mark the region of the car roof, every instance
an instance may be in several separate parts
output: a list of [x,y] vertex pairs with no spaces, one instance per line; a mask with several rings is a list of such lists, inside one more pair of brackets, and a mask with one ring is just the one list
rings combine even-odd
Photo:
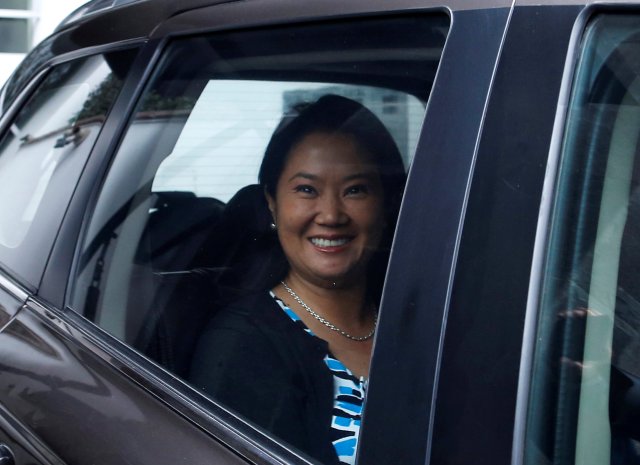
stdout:
[[[186,11],[224,3],[233,3],[241,0],[182,0],[178,3],[174,0],[91,0],[71,14],[58,26],[57,31],[63,30],[69,27],[83,23],[90,23],[107,17],[113,20],[120,20],[129,15],[136,14],[136,20],[140,25],[138,30],[144,29],[151,30],[161,21]],[[503,7],[512,3],[502,0],[424,0],[420,2],[420,6],[426,8],[443,6],[454,10],[467,9],[489,9]],[[555,5],[571,5],[589,3],[593,0],[516,0],[516,4]],[[283,2],[279,0],[244,0],[244,3],[260,2],[268,5],[272,4],[274,8],[281,7]],[[323,2],[311,2],[307,0],[303,3],[311,4]],[[394,2],[400,9],[402,2]]]
[[[179,14],[204,7],[230,3],[236,3],[241,0],[182,0],[178,2],[174,0],[92,0],[69,15],[58,27],[56,33],[76,26],[84,30],[83,25],[94,32],[107,22],[120,32],[128,31],[130,37],[149,36],[160,23]],[[446,8],[451,10],[490,9],[508,7],[514,4],[518,6],[548,6],[602,4],[638,4],[639,0],[489,0],[425,0],[408,2],[396,0],[392,2],[385,0],[350,0],[349,2],[329,0],[313,1],[298,2],[303,8],[308,10],[310,18],[316,13],[315,5],[333,4],[335,14],[352,11],[354,5],[366,5],[368,10],[373,10],[377,3],[381,10],[402,10],[405,3],[413,8]],[[292,4],[284,0],[242,0],[243,4],[261,4],[266,8],[285,9]]]
[[[71,28],[79,29],[76,35],[81,37],[83,30],[91,31],[91,35],[96,35],[96,31],[103,31],[108,23],[112,32],[120,32],[120,39],[139,37],[147,37],[162,23],[168,19],[189,11],[212,6],[240,2],[240,0],[182,0],[178,2],[174,0],[92,0],[69,15],[57,28],[56,33]],[[318,14],[317,5],[333,5],[333,15],[348,14],[358,9],[389,11],[422,8],[445,8],[451,10],[491,9],[509,7],[513,4],[512,0],[413,0],[409,1],[397,0],[390,2],[386,0],[351,0],[349,2],[330,0],[310,1],[298,2],[296,7],[308,11],[308,17],[313,18]],[[595,0],[515,0],[515,5],[583,5],[603,1]],[[295,3],[285,0],[242,0],[243,5],[260,4],[263,8],[286,10]],[[613,1],[604,0],[604,3],[613,3]]]

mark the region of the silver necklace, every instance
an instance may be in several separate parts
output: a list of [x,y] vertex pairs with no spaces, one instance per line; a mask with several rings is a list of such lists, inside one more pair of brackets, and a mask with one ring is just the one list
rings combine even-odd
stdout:
[[369,334],[361,337],[354,336],[339,328],[321,316],[309,307],[284,281],[280,281],[286,291],[313,317],[327,327],[347,338],[358,342],[362,342],[371,338],[375,332],[377,324],[377,315],[374,316],[374,323],[373,328]]

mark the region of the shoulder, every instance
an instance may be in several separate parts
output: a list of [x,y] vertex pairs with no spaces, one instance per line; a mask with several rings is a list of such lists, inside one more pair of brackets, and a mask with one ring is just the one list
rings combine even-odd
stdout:
[[278,308],[277,304],[268,291],[262,291],[260,292],[252,293],[236,299],[227,304],[221,309],[221,313],[230,312],[244,315],[248,317],[265,317],[269,315],[271,311]]
[[204,329],[204,336],[207,332],[223,330],[236,331],[241,334],[246,333],[256,336],[261,333],[267,335],[274,333],[282,334],[292,330],[292,326],[284,313],[268,292],[263,292],[251,294],[235,300],[216,310]]
[[256,357],[264,363],[278,363],[281,367],[299,365],[310,367],[316,366],[318,361],[322,361],[328,350],[325,342],[317,338],[311,337],[295,324],[268,292],[264,292],[248,295],[233,301],[217,311],[205,326],[199,338],[195,355],[196,363],[200,360],[223,359],[239,361]]
[[289,351],[283,345],[287,342],[286,331],[277,317],[277,305],[265,291],[264,295],[251,295],[233,302],[217,310],[204,327],[198,339],[192,361],[190,379],[206,387],[208,391],[218,391],[217,385],[223,384],[228,380],[240,381],[245,384],[256,374],[264,375],[263,370],[271,369],[270,378],[286,369],[290,364],[286,357]]
[[322,359],[326,353],[326,348],[295,325],[270,295],[266,292],[261,295],[251,295],[233,302],[218,311],[211,319],[204,329],[196,345],[196,349],[193,355],[189,379],[197,385],[219,398],[227,387],[230,392],[239,389],[243,386],[251,390],[257,389],[256,380],[263,392],[271,392],[276,389],[286,392],[293,387],[292,379],[306,379],[307,384],[320,373],[327,370]]
[[221,308],[217,309],[203,329],[197,344],[196,356],[212,357],[227,357],[237,360],[240,356],[244,359],[258,356],[264,362],[269,360],[273,363],[283,359],[289,360],[299,351],[308,352],[309,344],[313,342],[307,337],[300,337],[300,331],[293,323],[267,291],[239,298]]

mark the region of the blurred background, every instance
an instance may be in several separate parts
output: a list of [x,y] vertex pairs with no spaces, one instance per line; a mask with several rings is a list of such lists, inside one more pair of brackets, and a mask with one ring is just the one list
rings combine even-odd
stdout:
[[15,68],[29,51],[42,40],[52,33],[60,22],[77,8],[84,4],[88,0],[0,0],[0,87],[4,84]]

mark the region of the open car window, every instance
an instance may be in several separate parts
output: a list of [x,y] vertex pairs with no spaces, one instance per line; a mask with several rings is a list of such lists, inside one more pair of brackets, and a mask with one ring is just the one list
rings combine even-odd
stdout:
[[[179,377],[191,381],[195,349],[204,327],[225,302],[256,286],[253,278],[267,269],[269,261],[262,250],[271,218],[265,217],[265,190],[257,184],[258,171],[268,143],[284,116],[327,95],[346,97],[366,107],[380,120],[395,142],[407,171],[415,151],[431,89],[448,30],[448,16],[421,14],[381,19],[374,18],[222,33],[177,39],[169,44],[137,107],[103,184],[81,243],[75,282],[70,307]],[[267,433],[318,459],[305,446],[279,434],[265,404],[246,398],[246,406],[231,405],[208,393],[210,397]],[[211,357],[225,358],[224,349]],[[228,358],[238,354],[230,348]]]

